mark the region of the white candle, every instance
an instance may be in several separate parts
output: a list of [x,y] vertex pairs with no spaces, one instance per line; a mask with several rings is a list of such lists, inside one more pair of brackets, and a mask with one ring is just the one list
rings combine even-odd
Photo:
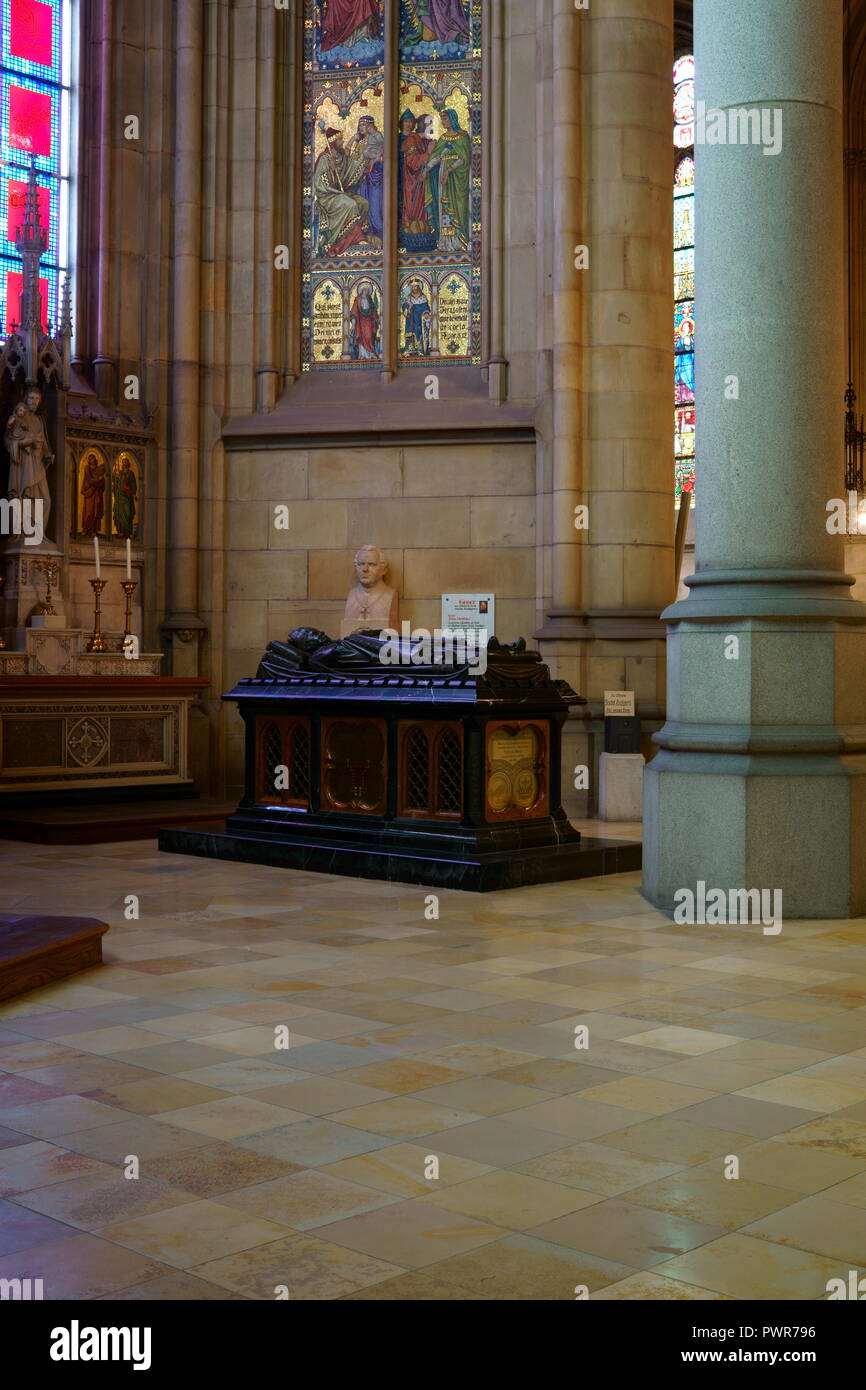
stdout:
[[95,556],[96,576],[97,580],[101,579],[100,559],[99,542],[98,536],[94,536],[94,546]]
[[128,581],[131,581],[132,576],[131,563],[131,538],[126,538],[126,576]]

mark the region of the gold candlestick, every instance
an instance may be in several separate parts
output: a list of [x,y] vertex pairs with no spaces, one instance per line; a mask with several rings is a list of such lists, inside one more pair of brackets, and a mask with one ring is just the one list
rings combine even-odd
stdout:
[[129,580],[123,580],[122,587],[126,597],[126,604],[124,636],[120,644],[119,649],[121,652],[125,652],[127,639],[132,636],[132,605],[133,595],[137,587],[137,581]]
[[47,576],[47,587],[45,600],[35,608],[34,614],[44,616],[57,616],[53,603],[53,584],[59,574],[60,567],[57,561],[50,559],[40,563],[39,566]]
[[93,579],[89,581],[94,591],[94,631],[86,646],[86,652],[104,652],[108,651],[108,645],[101,632],[101,595],[108,582],[104,579]]

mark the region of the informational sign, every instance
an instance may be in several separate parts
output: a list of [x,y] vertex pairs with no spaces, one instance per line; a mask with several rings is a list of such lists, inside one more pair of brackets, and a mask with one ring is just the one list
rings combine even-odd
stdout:
[[443,631],[451,631],[455,633],[468,631],[485,632],[488,640],[495,635],[495,594],[446,594],[441,596],[441,626]]
[[634,692],[628,691],[604,691],[604,717],[635,717],[635,707]]

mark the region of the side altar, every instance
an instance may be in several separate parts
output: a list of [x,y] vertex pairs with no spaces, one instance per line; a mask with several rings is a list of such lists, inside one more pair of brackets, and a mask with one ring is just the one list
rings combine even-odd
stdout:
[[305,627],[293,632],[286,643],[271,643],[254,678],[244,680],[223,699],[236,703],[245,726],[245,794],[235,814],[219,827],[167,827],[160,831],[160,849],[217,858],[473,891],[488,891],[633,868],[633,846],[581,839],[561,808],[561,731],[570,706],[586,702],[562,681],[553,681],[538,652],[528,651],[523,641],[505,647],[493,639],[477,666],[430,658],[422,643],[357,632],[336,641]]

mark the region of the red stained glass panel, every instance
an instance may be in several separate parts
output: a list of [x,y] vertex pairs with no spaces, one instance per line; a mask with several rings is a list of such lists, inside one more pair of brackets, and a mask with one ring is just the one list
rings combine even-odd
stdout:
[[[20,304],[23,287],[23,274],[16,272],[7,272],[6,279],[6,331],[10,331],[13,324],[21,326],[21,309]],[[48,279],[40,279],[40,290],[42,297],[42,312],[43,320],[48,317],[49,289]]]
[[13,57],[48,67],[53,64],[52,17],[51,6],[35,0],[11,0],[10,11],[10,52]]
[[52,98],[50,93],[36,92],[17,86],[11,86],[9,90],[9,145],[47,159],[51,154],[51,128]]
[[[11,244],[15,245],[17,231],[23,224],[25,212],[27,184],[21,181],[9,180],[8,185],[8,239]],[[50,229],[50,209],[51,197],[49,189],[39,186],[38,191],[39,208],[42,227]]]

